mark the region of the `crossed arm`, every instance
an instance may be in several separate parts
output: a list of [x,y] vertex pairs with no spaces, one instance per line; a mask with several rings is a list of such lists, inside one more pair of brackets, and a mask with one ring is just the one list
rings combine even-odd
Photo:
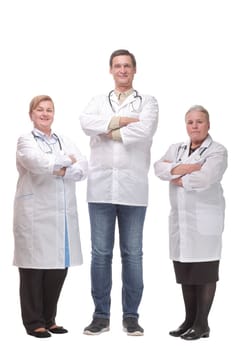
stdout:
[[[64,176],[66,172],[66,167],[62,167],[61,169],[54,171],[53,170],[53,175],[60,176]],[[77,160],[76,159],[73,155],[69,155],[69,157],[72,163],[71,164],[77,163],[76,162]]]
[[192,164],[180,164],[175,167],[171,170],[171,174],[174,175],[180,175],[179,177],[171,180],[171,183],[175,185],[183,187],[182,179],[182,175],[183,176],[187,174],[191,174],[193,172],[198,171],[200,170],[202,165],[199,163],[196,163]]
[[109,130],[110,130],[107,135],[107,136],[109,139],[118,140],[121,138],[119,129],[128,125],[139,121],[139,119],[134,117],[127,117],[121,116],[123,117],[113,117],[109,125]]

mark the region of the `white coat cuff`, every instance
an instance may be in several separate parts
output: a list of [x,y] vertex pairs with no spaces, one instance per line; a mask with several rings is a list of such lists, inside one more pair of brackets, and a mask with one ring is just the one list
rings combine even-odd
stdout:
[[60,169],[64,167],[68,167],[72,165],[72,162],[69,156],[65,155],[56,155],[55,160],[55,162],[53,170],[55,171]]
[[118,117],[114,116],[114,118],[113,116],[108,126],[109,131],[110,130],[114,130],[119,128],[120,126],[120,117]]
[[190,187],[189,175],[186,175],[182,177],[182,181],[183,187],[186,191],[192,191],[193,189],[191,185]]
[[122,141],[121,132],[120,134],[120,129],[115,129],[117,130],[113,130],[112,133],[112,139],[115,141]]

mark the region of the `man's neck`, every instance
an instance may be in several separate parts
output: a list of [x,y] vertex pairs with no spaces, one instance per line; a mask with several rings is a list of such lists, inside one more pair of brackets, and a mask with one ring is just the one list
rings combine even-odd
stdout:
[[124,93],[134,88],[131,86],[117,86],[116,85],[115,90],[121,93]]

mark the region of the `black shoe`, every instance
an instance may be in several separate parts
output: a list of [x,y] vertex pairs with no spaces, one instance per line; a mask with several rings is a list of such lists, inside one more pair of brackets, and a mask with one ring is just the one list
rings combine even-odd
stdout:
[[179,327],[175,330],[169,332],[170,335],[174,337],[179,337],[186,332],[187,332],[187,330],[191,327],[186,326],[186,327],[181,326]]
[[28,334],[35,337],[40,338],[46,338],[51,337],[51,334],[47,331],[27,331]]
[[144,333],[144,331],[142,327],[138,324],[138,322],[137,318],[132,317],[128,317],[124,319],[123,320],[123,329],[128,335],[135,336],[142,336]]
[[109,319],[101,318],[94,318],[90,325],[85,328],[83,333],[87,335],[98,335],[104,332],[109,331]]
[[188,331],[181,335],[181,338],[187,340],[196,340],[201,338],[205,338],[209,337],[210,330],[208,326],[207,328],[203,330],[204,329],[190,328]]
[[53,328],[50,328],[48,331],[54,334],[63,334],[68,333],[68,330],[64,328],[61,326],[57,326]]

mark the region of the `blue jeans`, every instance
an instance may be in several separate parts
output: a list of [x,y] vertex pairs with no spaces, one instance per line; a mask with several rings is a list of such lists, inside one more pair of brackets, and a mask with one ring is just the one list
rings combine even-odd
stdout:
[[89,203],[89,210],[91,229],[92,252],[91,271],[92,295],[95,306],[95,311],[93,317],[104,318],[110,318],[110,312],[112,280],[112,262],[115,232],[116,218],[118,222],[120,247],[122,267],[122,298],[123,318],[129,317],[134,317],[138,318],[138,309],[142,296],[143,289],[142,248],[143,227],[146,213],[146,207],[142,206],[132,206],[102,203]]

